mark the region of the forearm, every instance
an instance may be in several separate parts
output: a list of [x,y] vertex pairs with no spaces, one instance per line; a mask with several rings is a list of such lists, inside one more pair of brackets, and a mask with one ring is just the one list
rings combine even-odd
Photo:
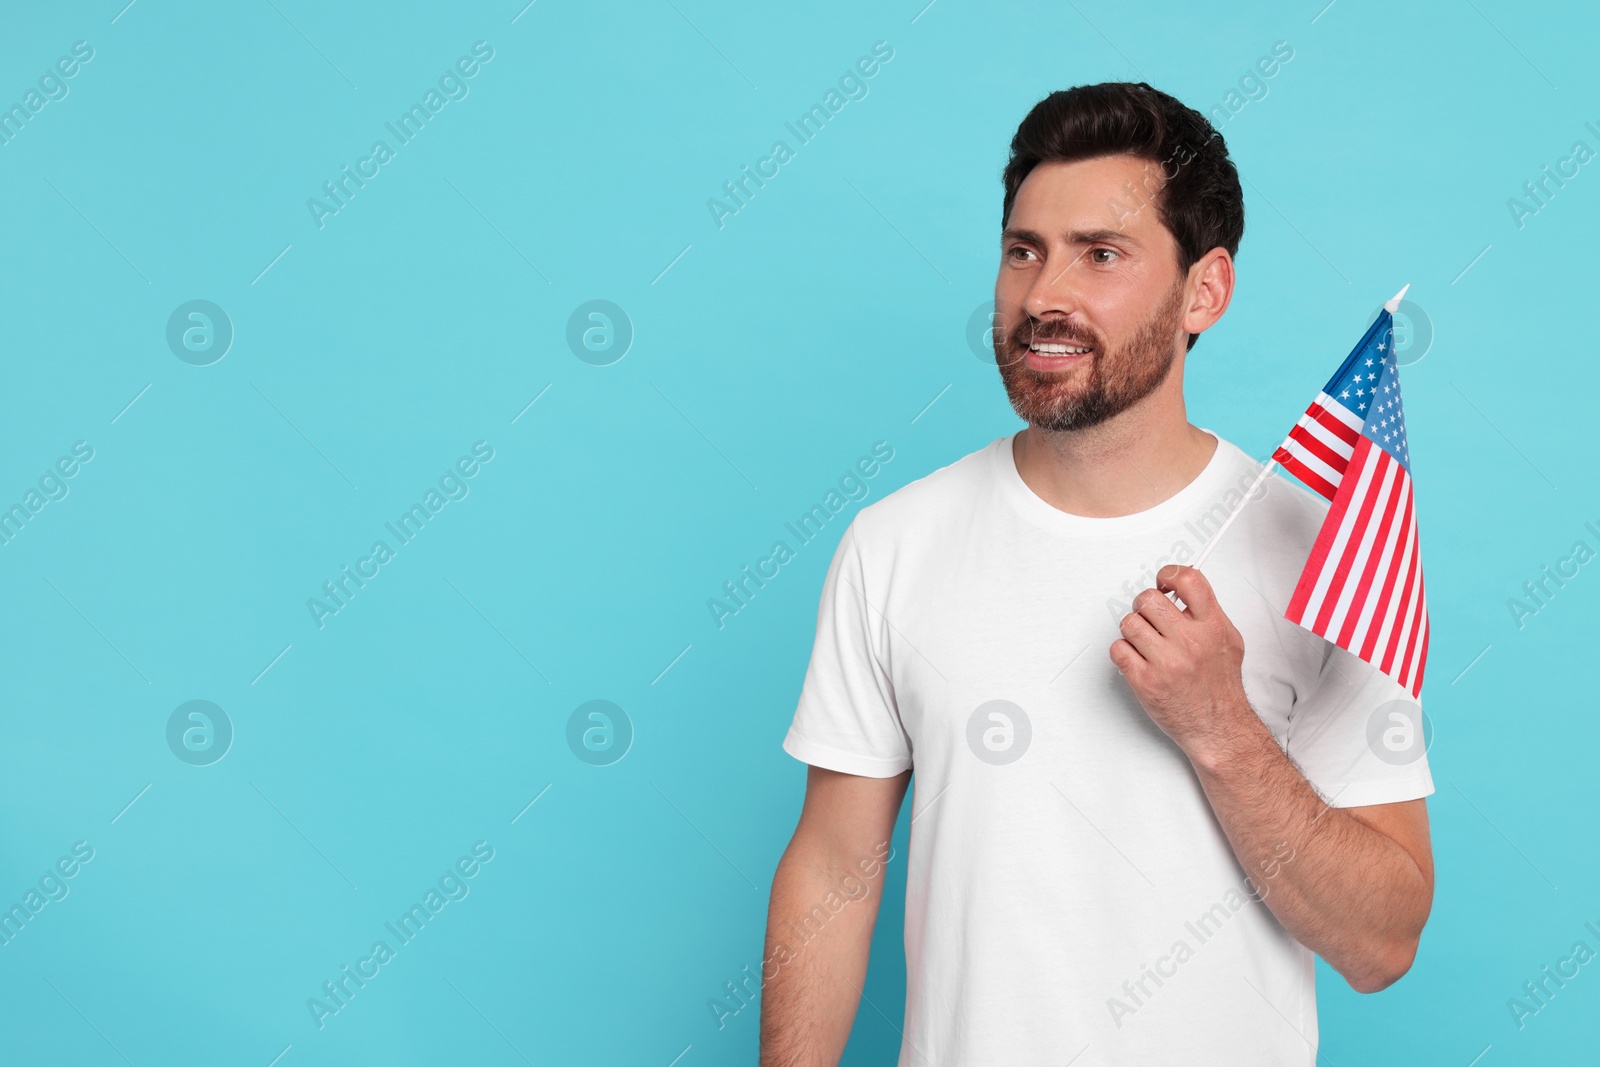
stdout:
[[1408,969],[1431,903],[1427,882],[1417,863],[1401,845],[1338,808],[1327,806],[1253,711],[1240,719],[1247,724],[1227,743],[1190,756],[1201,783],[1235,853],[1264,902],[1291,935],[1325,959],[1358,991],[1373,992],[1390,984]]
[[760,1067],[834,1067],[842,1056],[855,1016],[868,964],[871,936],[878,908],[881,879],[861,878],[852,868],[835,865],[825,853],[797,840],[787,849],[778,866],[772,887],[766,935],[761,1005]]

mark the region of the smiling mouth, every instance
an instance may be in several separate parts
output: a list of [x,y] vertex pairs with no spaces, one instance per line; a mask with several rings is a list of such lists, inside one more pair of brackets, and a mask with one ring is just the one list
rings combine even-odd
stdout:
[[1095,350],[1089,346],[1050,341],[1035,341],[1024,345],[1020,362],[1025,366],[1037,372],[1051,372],[1064,371],[1086,363],[1092,358]]
[[1030,343],[1027,347],[1031,353],[1044,356],[1067,356],[1087,354],[1093,351],[1091,347],[1058,342],[1048,342],[1041,341]]

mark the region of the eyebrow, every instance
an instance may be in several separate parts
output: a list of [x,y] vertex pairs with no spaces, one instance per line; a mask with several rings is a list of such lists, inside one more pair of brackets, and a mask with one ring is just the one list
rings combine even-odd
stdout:
[[[1113,241],[1143,247],[1141,242],[1127,233],[1110,229],[1068,231],[1065,235],[1068,244],[1089,244]],[[1045,238],[1035,231],[1024,229],[1007,227],[1001,234],[1002,243],[1008,240],[1018,240],[1041,245],[1047,244]]]

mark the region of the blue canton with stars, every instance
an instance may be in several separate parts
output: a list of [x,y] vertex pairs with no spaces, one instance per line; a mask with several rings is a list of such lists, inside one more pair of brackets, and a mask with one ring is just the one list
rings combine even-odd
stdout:
[[1409,456],[1396,359],[1392,337],[1392,315],[1384,309],[1342,366],[1324,387],[1324,393],[1365,421],[1361,433],[1386,451],[1410,474]]

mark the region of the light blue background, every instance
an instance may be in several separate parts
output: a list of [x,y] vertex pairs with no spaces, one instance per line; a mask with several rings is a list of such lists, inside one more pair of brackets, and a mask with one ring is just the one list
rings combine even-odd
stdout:
[[[719,631],[705,604],[880,439],[895,456],[870,483],[870,501],[1019,427],[995,375],[965,344],[968,316],[992,294],[1005,148],[1025,110],[1050,90],[1103,80],[1146,80],[1207,112],[1280,40],[1295,54],[1221,129],[1246,181],[1247,223],[1233,305],[1189,359],[1190,417],[1264,459],[1388,297],[1407,282],[1435,337],[1403,375],[1434,634],[1424,700],[1434,721],[1436,901],[1415,968],[1391,990],[1363,998],[1319,963],[1323,1063],[1489,1065],[1572,1062],[1592,1045],[1600,972],[1591,964],[1519,1031],[1505,1003],[1600,921],[1592,642],[1600,579],[1589,565],[1520,630],[1506,601],[1600,522],[1593,448],[1593,265],[1600,183],[1588,165],[1519,229],[1506,202],[1600,123],[1594,11],[1486,1],[1389,4],[825,3],[774,9],[708,0],[367,5],[113,1],[9,11],[0,40],[0,102],[10,105],[80,39],[95,55],[0,153],[0,305],[5,337],[0,503],[9,508],[79,439],[95,456],[0,554],[0,595],[6,606],[0,904],[10,905],[80,839],[96,855],[0,954],[5,1062],[95,1064],[600,1063],[695,1066],[754,1062],[758,1005],[717,1026],[706,1002],[761,957],[767,890],[801,803],[805,768],[780,750],[809,654],[821,579],[855,503]],[[319,1031],[305,1004],[479,839],[496,849],[469,889]],[[322,630],[305,605],[480,439],[495,459]],[[705,205],[880,39],[895,57],[721,230]],[[480,39],[495,58],[322,229],[305,206]],[[891,1063],[903,1001],[903,862],[894,862],[847,1064]],[[202,368],[175,359],[163,336],[173,309],[196,298],[223,306],[237,331],[226,358]],[[624,307],[636,334],[626,358],[603,368],[577,359],[564,340],[569,314],[592,298]],[[565,743],[568,714],[597,697],[625,708],[637,734],[620,763],[588,766]],[[220,704],[237,733],[224,760],[195,768],[167,749],[167,717],[192,698]]]

